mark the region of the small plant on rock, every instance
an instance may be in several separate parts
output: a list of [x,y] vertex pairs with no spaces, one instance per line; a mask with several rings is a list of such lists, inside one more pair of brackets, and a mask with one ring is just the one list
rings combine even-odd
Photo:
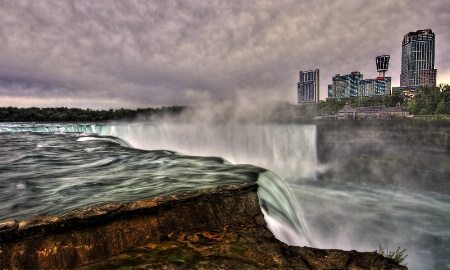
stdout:
[[382,247],[380,244],[379,246],[378,253],[388,258],[392,259],[400,265],[407,266],[407,265],[408,264],[404,263],[405,259],[409,256],[405,253],[406,251],[406,249],[401,249],[399,246],[395,251],[393,250],[389,251],[387,247]]

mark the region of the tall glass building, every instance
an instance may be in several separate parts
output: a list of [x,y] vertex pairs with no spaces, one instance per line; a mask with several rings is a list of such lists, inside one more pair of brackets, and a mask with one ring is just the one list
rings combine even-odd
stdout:
[[298,95],[298,104],[309,103],[319,103],[319,69],[315,69],[317,70],[301,71],[299,73],[299,81],[297,85]]
[[434,69],[435,57],[435,35],[431,29],[425,29],[423,30],[418,30],[415,32],[410,32],[404,36],[402,44],[402,58],[400,80],[400,86],[436,85],[436,69]]

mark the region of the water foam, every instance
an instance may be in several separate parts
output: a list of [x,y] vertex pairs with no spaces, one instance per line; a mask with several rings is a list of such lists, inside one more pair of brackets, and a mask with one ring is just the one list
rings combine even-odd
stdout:
[[249,125],[230,124],[218,125],[184,124],[119,124],[117,125],[105,125],[98,128],[99,134],[118,137],[129,143],[131,147],[148,150],[163,149],[175,151],[190,155],[211,156],[220,156],[235,164],[250,164],[262,167],[272,171],[284,179],[297,179],[302,178],[315,179],[317,170],[316,125]]

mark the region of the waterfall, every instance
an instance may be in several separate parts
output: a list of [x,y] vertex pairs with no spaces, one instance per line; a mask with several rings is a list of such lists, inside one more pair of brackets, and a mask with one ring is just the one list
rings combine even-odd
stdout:
[[137,124],[105,125],[99,127],[99,134],[118,137],[128,142],[132,147],[149,150],[161,149],[175,151],[189,155],[212,156],[219,156],[235,164],[250,164],[262,167],[274,172],[284,179],[315,179],[317,166],[316,135],[316,125],[255,125],[249,124],[245,125],[233,124],[221,125],[167,124]]
[[40,124],[8,123],[0,124],[0,133],[5,132],[49,132],[53,133],[57,132],[66,133],[98,133],[100,125],[94,124],[62,124],[58,123]]
[[316,126],[312,125],[239,125],[235,124],[221,125],[163,124],[137,124],[110,125],[100,126],[99,134],[117,137],[125,141],[134,148],[153,150],[159,149],[176,151],[189,155],[212,156],[220,156],[235,164],[245,163],[259,166],[270,170],[259,176],[258,183],[260,187],[258,193],[262,210],[269,228],[279,240],[291,245],[303,246],[312,244],[298,203],[280,176],[284,179],[294,180],[307,178],[314,179],[317,167],[316,136]]
[[[284,125],[228,124],[220,125],[149,123],[135,123],[119,124],[71,124],[23,125],[23,124],[0,126],[0,132],[42,132],[63,133],[72,132],[92,134],[97,134],[115,141],[124,146],[147,150],[171,150],[185,155],[202,156],[215,156],[220,157],[234,164],[251,164],[267,169],[267,173],[262,173],[258,179],[259,188],[258,193],[262,210],[269,228],[278,239],[288,244],[302,246],[311,244],[300,207],[289,189],[283,180],[315,179],[317,164],[316,139],[316,125]],[[90,138],[80,138],[81,142]]]
[[56,132],[96,133],[103,136],[114,136],[126,141],[129,146],[140,149],[149,150],[172,150],[186,155],[209,156],[216,156],[224,158],[234,164],[250,164],[262,167],[274,172],[285,180],[300,179],[315,179],[317,168],[316,125],[282,125],[272,124],[264,125],[248,124],[244,125],[234,124],[215,125],[205,124],[172,124],[162,123],[158,124],[146,123],[114,124],[61,124],[57,123],[51,124],[10,124],[0,124],[0,132]]
[[258,190],[258,195],[261,208],[268,227],[277,238],[278,239],[290,245],[299,246],[312,246],[312,240],[308,231],[306,225],[301,209],[293,195],[280,177],[269,171],[261,174],[258,180],[259,189]]

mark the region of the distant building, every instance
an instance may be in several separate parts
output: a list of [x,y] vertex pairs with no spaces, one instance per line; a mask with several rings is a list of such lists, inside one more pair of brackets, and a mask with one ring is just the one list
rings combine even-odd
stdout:
[[317,70],[301,71],[299,73],[299,81],[297,85],[298,95],[298,104],[311,103],[319,103],[319,69],[315,69]]
[[363,74],[357,71],[356,71],[346,75],[342,75],[336,74],[332,79],[332,84],[328,85],[328,97],[337,99],[357,97],[369,97],[386,95],[390,95],[391,85],[391,77],[384,77],[379,77],[375,79],[363,79]]
[[336,119],[342,120],[349,119],[367,119],[378,118],[389,119],[393,118],[406,117],[410,115],[407,108],[402,106],[399,104],[395,107],[376,106],[364,107],[357,107],[355,108],[347,104],[342,109],[338,111]]
[[358,97],[359,93],[359,86],[360,82],[363,78],[363,76],[360,72],[356,71],[350,74],[344,75],[336,74],[332,79],[332,84],[328,86],[328,96],[331,98],[336,98],[338,99],[348,97]]
[[358,117],[358,112],[356,109],[349,105],[345,105],[342,109],[338,111],[338,115],[337,119],[357,119]]
[[385,73],[388,69],[390,57],[389,55],[382,55],[376,57],[376,64],[377,70],[379,74],[377,78],[377,80],[381,80],[385,77]]
[[404,36],[402,43],[402,58],[400,80],[400,86],[410,89],[423,85],[436,85],[436,75],[437,71],[434,67],[435,59],[435,35],[430,28],[423,30],[418,30],[415,32],[410,32]]
[[360,92],[361,92],[360,96],[367,97],[390,95],[391,87],[391,77],[379,77],[376,79],[370,79],[362,80],[360,83]]

